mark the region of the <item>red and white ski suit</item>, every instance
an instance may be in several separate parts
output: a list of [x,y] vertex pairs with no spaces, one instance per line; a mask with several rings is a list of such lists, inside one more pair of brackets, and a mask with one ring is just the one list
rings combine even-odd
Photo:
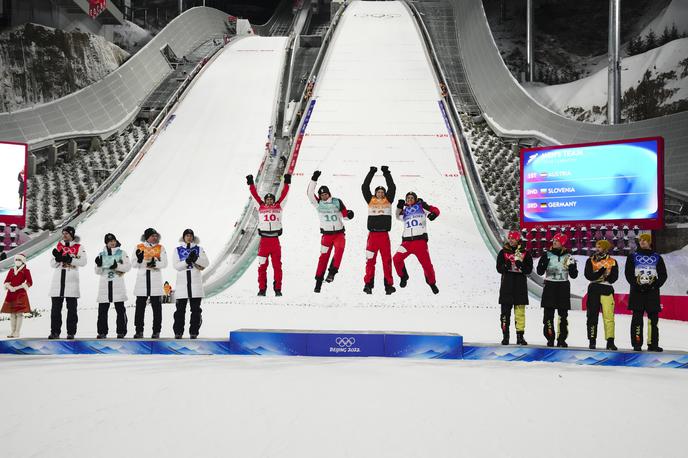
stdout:
[[285,200],[289,190],[289,184],[284,183],[280,197],[273,205],[266,205],[258,194],[254,184],[250,184],[250,191],[258,206],[259,217],[258,230],[260,236],[260,240],[258,252],[258,284],[260,290],[267,289],[267,270],[270,258],[272,261],[274,276],[274,290],[281,290],[282,286],[281,246],[279,241],[279,237],[282,233],[282,209],[281,205]]
[[440,213],[438,208],[429,205],[420,199],[416,203],[410,206],[406,205],[401,209],[397,207],[397,219],[401,220],[404,224],[404,230],[402,234],[402,242],[394,256],[393,261],[397,274],[402,278],[407,275],[405,267],[405,259],[410,255],[414,255],[420,263],[423,269],[426,281],[430,285],[434,285],[436,281],[435,273],[429,253],[427,242],[428,238],[427,229],[427,215],[431,213],[438,217]]
[[311,180],[307,192],[309,200],[316,209],[318,213],[320,222],[321,240],[321,248],[315,278],[322,279],[325,273],[330,255],[334,248],[334,255],[330,266],[335,272],[339,269],[346,243],[344,226],[343,221],[348,220],[348,210],[344,204],[340,199],[332,197],[326,200],[321,200],[315,193],[316,181]]

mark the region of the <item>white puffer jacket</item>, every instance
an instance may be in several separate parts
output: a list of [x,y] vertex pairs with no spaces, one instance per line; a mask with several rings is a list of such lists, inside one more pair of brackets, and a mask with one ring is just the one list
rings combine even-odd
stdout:
[[[175,292],[175,299],[179,299],[200,298],[204,297],[204,292],[202,274],[202,270],[209,266],[209,261],[204,249],[195,243],[191,243],[188,247],[185,243],[175,249],[173,257],[173,266],[178,271]],[[188,254],[191,250],[198,251],[198,258],[192,265],[188,265],[186,261]]]
[[[151,260],[145,257],[142,263],[138,263],[136,258],[132,259],[134,268],[138,269],[134,292],[134,295],[138,297],[157,296],[162,296],[163,292],[162,269],[167,268],[168,261],[166,252],[163,246],[160,244],[160,253],[156,260],[156,267],[148,267],[147,263]],[[152,248],[155,246],[147,242],[143,242],[139,246],[143,245],[148,248]]]
[[57,244],[63,247],[62,252],[67,252],[72,257],[71,264],[57,263],[54,257],[51,257],[50,264],[54,271],[50,291],[50,297],[63,297],[80,298],[79,277],[79,267],[85,266],[87,262],[87,255],[85,249],[78,243],[79,239],[77,238],[67,246],[64,241]]
[[[131,269],[131,262],[125,251],[120,248],[111,249],[111,255],[108,255],[108,248],[106,247],[99,254],[103,260],[102,267],[95,265],[95,273],[100,276],[98,293],[97,298],[97,303],[105,303],[124,302],[128,300],[123,275]],[[114,269],[111,268],[115,259],[118,266]]]

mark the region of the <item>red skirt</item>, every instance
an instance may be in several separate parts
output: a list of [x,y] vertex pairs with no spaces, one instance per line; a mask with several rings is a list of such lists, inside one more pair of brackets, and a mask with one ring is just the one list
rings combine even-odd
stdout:
[[15,292],[7,292],[7,296],[0,311],[2,313],[27,313],[31,312],[29,300],[27,292],[23,288]]

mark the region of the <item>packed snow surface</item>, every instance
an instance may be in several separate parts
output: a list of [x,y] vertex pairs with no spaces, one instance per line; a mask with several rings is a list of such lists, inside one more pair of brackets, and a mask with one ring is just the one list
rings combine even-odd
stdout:
[[3,456],[105,457],[144,456],[187,457],[530,457],[534,458],[600,456],[637,458],[651,456],[684,458],[685,450],[688,371],[673,369],[642,369],[568,366],[550,363],[519,363],[369,359],[168,356],[150,357],[101,356],[89,357],[0,357],[4,386],[13,388],[0,392],[3,426],[0,436]]

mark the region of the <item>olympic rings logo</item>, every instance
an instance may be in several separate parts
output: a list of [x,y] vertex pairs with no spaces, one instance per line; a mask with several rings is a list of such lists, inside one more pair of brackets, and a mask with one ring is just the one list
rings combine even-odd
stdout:
[[649,264],[653,265],[657,263],[658,262],[658,258],[656,256],[652,255],[649,256],[645,255],[641,255],[636,257],[636,263],[641,264],[645,264],[645,265]]
[[337,337],[335,340],[336,344],[340,347],[350,347],[355,344],[356,341],[354,337]]

